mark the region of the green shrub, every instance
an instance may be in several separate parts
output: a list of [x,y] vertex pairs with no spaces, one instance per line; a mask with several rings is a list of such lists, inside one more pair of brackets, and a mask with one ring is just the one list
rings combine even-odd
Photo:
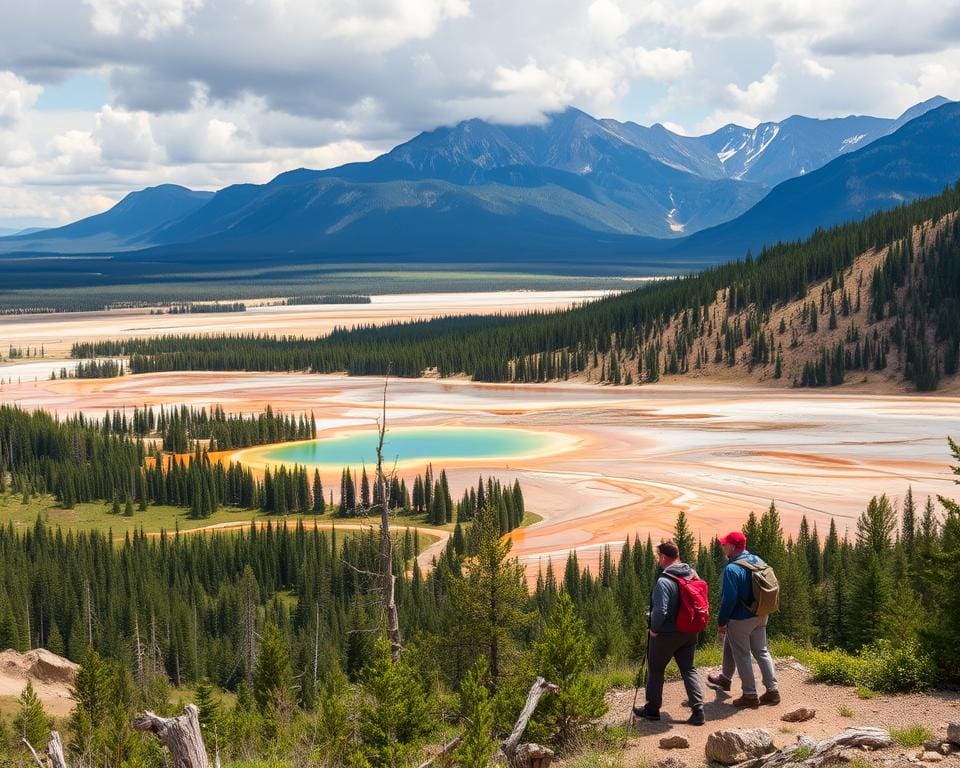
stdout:
[[863,675],[863,665],[860,659],[837,649],[825,651],[811,651],[809,662],[814,679],[824,682],[843,685],[856,685]]
[[921,746],[924,742],[932,738],[933,733],[923,725],[916,724],[902,728],[890,728],[890,734],[892,739],[903,747],[912,748]]
[[935,679],[936,667],[931,657],[915,643],[908,642],[895,645],[886,639],[867,646],[857,655],[852,655],[839,650],[810,651],[808,661],[815,680],[836,684],[857,686],[860,698],[870,698],[873,691],[889,693],[918,691],[928,688]]
[[936,677],[936,666],[932,659],[917,643],[911,642],[894,644],[888,640],[879,640],[861,651],[860,657],[864,665],[862,683],[874,691],[889,692],[906,692],[923,690],[930,687]]

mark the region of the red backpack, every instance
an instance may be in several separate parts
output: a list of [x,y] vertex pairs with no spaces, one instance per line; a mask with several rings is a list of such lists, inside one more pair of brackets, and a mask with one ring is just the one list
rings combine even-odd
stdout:
[[710,607],[708,594],[709,588],[707,583],[695,575],[689,579],[682,578],[671,574],[663,574],[669,576],[676,581],[679,587],[680,602],[676,619],[676,627],[679,632],[696,634],[705,630],[708,624]]

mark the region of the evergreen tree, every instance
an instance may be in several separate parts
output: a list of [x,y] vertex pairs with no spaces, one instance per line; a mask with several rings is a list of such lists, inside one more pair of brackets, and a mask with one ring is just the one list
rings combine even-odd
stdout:
[[217,747],[222,733],[222,716],[221,705],[212,686],[208,680],[204,679],[197,683],[195,701],[198,708],[201,729],[207,747]]
[[42,705],[32,685],[32,681],[28,681],[18,700],[18,709],[13,720],[13,728],[18,738],[24,739],[37,749],[46,744],[53,721],[45,713]]
[[681,509],[677,515],[674,530],[674,540],[677,544],[680,554],[680,558],[682,562],[690,563],[694,561],[696,541],[694,535],[690,530],[685,512]]
[[269,622],[264,628],[261,642],[258,651],[253,677],[254,681],[253,695],[262,714],[269,706],[281,709],[290,705],[293,683],[292,670],[287,646],[276,624]]
[[585,624],[576,613],[572,600],[566,592],[560,592],[553,611],[548,619],[541,638],[534,650],[538,668],[546,678],[560,686],[557,694],[542,703],[536,718],[549,728],[558,744],[563,748],[571,746],[585,724],[602,716],[607,710],[602,684],[587,674],[595,660],[592,640],[587,635]]
[[517,630],[526,624],[529,618],[524,608],[528,597],[523,568],[517,560],[509,557],[511,543],[509,539],[502,539],[499,530],[499,522],[491,509],[483,508],[472,527],[473,543],[462,566],[464,576],[451,582],[452,613],[450,618],[454,631],[465,647],[486,652],[491,676],[496,683],[501,673],[502,656]]
[[372,664],[363,672],[362,685],[365,696],[361,704],[358,719],[361,750],[366,761],[372,766],[398,766],[407,764],[426,737],[435,727],[432,705],[421,671],[411,666],[403,655],[397,663],[391,660],[389,645],[381,638],[377,642]]
[[498,747],[493,733],[494,725],[494,712],[486,682],[489,673],[485,656],[480,656],[474,666],[465,677],[460,690],[460,713],[465,725],[462,741],[456,752],[458,763],[463,768],[487,768]]

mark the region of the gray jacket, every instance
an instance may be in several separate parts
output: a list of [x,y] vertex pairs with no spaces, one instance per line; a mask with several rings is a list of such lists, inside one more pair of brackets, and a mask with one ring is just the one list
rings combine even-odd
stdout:
[[677,562],[667,567],[658,577],[651,597],[649,626],[651,630],[658,633],[676,632],[676,618],[678,613],[680,600],[680,587],[671,575],[683,578],[689,578],[696,573],[687,563]]

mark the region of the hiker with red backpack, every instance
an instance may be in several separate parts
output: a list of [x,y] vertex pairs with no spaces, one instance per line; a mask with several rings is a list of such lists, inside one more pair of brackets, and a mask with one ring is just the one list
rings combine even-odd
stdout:
[[[742,686],[742,696],[730,702],[735,707],[756,709],[762,704],[776,705],[781,701],[776,674],[767,643],[766,627],[769,615],[778,609],[779,585],[772,568],[761,559],[746,550],[747,541],[743,533],[734,531],[719,540],[729,561],[724,569],[721,591],[721,603],[717,619],[718,631],[724,639],[722,669],[720,674],[708,674],[708,684],[716,690],[730,691],[734,670],[739,674]],[[758,697],[752,659],[757,661],[766,691]]]
[[680,561],[678,547],[674,541],[664,541],[657,546],[658,565],[662,569],[656,581],[651,600],[647,654],[648,672],[646,687],[646,702],[643,707],[634,707],[633,712],[639,719],[660,720],[665,670],[671,658],[676,660],[683,680],[692,713],[686,723],[693,725],[704,725],[703,692],[694,661],[698,635],[706,627],[709,617],[708,588],[689,565]]

